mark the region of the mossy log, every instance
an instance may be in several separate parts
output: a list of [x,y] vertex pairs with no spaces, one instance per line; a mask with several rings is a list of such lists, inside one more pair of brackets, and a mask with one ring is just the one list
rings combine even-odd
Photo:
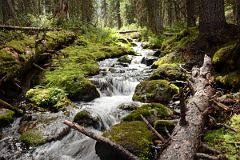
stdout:
[[[26,91],[25,84],[34,76],[30,73],[35,73],[36,65],[40,64],[44,61],[50,57],[44,54],[46,52],[50,49],[60,49],[64,45],[72,43],[75,37],[74,33],[68,32],[61,31],[63,32],[47,32],[45,36],[43,35],[40,44],[37,44],[37,38],[34,36],[27,36],[22,40],[13,40],[5,45],[7,46],[0,50],[0,90],[5,93],[2,97],[9,99],[13,99],[18,97],[21,93]],[[17,83],[15,82],[17,79]],[[39,71],[39,66],[38,69]]]
[[186,117],[187,125],[182,125],[178,123],[173,132],[171,138],[170,144],[162,153],[159,158],[159,160],[192,160],[196,157],[198,149],[201,145],[200,138],[204,127],[205,111],[208,110],[210,97],[212,96],[214,92],[209,82],[211,66],[211,59],[207,56],[205,56],[203,66],[199,70],[199,74],[192,75],[193,87],[196,92],[188,99],[188,103],[186,105],[187,110],[186,113]]
[[34,27],[28,27],[16,26],[4,25],[0,25],[0,28],[7,30],[16,30],[31,31],[58,31],[63,29],[57,28],[48,28]]

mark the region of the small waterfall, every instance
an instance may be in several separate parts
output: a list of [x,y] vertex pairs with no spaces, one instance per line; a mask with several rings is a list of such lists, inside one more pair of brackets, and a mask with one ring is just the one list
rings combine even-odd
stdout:
[[[148,50],[143,50],[141,42],[134,42],[138,45],[132,48],[140,55],[135,57],[132,61],[133,62],[127,66],[129,67],[123,66],[115,59],[107,59],[103,61],[99,62],[101,70],[100,74],[95,76],[90,79],[96,85],[98,89],[102,96],[91,102],[80,102],[75,104],[79,107],[75,112],[76,113],[80,111],[85,110],[89,111],[95,117],[100,118],[101,128],[108,129],[114,124],[118,123],[121,117],[128,113],[119,109],[120,104],[133,103],[132,98],[135,88],[140,81],[149,76],[151,72],[150,68],[143,64],[141,64],[142,58],[151,52]],[[31,153],[28,153],[19,158],[21,160],[31,159],[38,160],[99,160],[98,156],[95,153],[95,141],[75,131],[71,130],[69,134],[60,140],[45,144],[39,147]],[[102,132],[95,129],[91,130],[97,134],[102,134]]]

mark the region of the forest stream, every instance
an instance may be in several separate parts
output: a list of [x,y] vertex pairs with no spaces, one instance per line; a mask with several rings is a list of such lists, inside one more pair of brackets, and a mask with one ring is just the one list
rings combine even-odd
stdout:
[[[99,62],[100,68],[100,74],[92,77],[91,80],[97,87],[101,97],[89,102],[76,102],[77,108],[71,110],[70,116],[64,117],[64,112],[54,113],[35,113],[38,114],[44,114],[50,117],[60,117],[62,123],[64,119],[73,119],[73,116],[77,113],[84,110],[90,112],[94,118],[98,120],[97,127],[91,127],[92,131],[97,134],[102,134],[101,131],[106,130],[114,124],[118,123],[122,117],[129,113],[121,109],[118,107],[128,104],[139,106],[141,102],[133,102],[132,98],[135,88],[139,82],[149,77],[153,70],[143,62],[144,57],[152,56],[154,52],[153,50],[145,49],[142,48],[142,43],[133,41],[137,45],[132,48],[139,56],[132,56],[132,60],[130,64],[122,63],[116,58],[107,59]],[[2,148],[0,155],[6,159],[24,159],[45,160],[49,159],[54,160],[60,159],[67,160],[79,159],[84,160],[99,160],[99,159],[95,152],[95,141],[83,135],[76,131],[72,130],[60,140],[50,142],[36,148],[28,150],[24,149],[24,145],[16,140],[19,135],[17,132],[19,129],[19,123],[22,118],[18,118],[10,127],[4,129],[3,133],[8,136],[0,141],[0,148]],[[54,129],[58,128],[58,130],[66,126],[58,122],[58,125],[54,126],[50,132],[55,132]],[[28,115],[32,117],[36,115]]]

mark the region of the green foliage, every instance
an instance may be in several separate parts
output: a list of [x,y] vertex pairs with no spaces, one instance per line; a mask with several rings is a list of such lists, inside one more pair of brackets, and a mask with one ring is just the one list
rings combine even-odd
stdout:
[[144,81],[142,82],[136,87],[135,92],[133,98],[133,100],[135,100],[148,103],[154,102],[167,104],[176,93],[177,95],[179,88],[175,85],[170,83],[169,81],[165,80],[153,80],[149,81]]
[[35,147],[45,143],[44,137],[43,136],[41,132],[37,130],[28,130],[21,134],[20,139],[21,141],[25,143],[29,146],[31,146]]
[[139,108],[138,108],[122,119],[125,121],[134,121],[141,120],[141,116],[142,114],[145,118],[156,119],[169,119],[167,118],[173,114],[173,113],[169,108],[159,103],[150,103],[152,104],[147,104],[142,106]]
[[39,107],[45,108],[49,108],[51,110],[57,110],[61,108],[69,106],[71,103],[67,97],[64,91],[58,88],[34,88],[36,89],[31,89],[26,93],[26,97],[30,102]]
[[240,141],[240,115],[234,115],[229,122],[230,126],[237,130],[237,132],[234,132],[228,129],[221,128],[221,129],[209,131],[205,134],[204,139],[204,141],[208,143],[211,146],[219,150],[224,151],[227,158],[231,160],[235,160],[239,158],[239,147],[233,143]]
[[37,16],[30,14],[27,15],[28,21],[29,24],[30,22],[32,26],[46,28],[50,28],[56,24],[54,23],[56,23],[54,18],[52,18],[53,16],[52,14],[38,15]]
[[120,124],[114,125],[111,129],[111,130],[104,132],[103,136],[109,138],[113,141],[127,149],[132,153],[138,156],[140,159],[145,160],[149,160],[153,158],[153,154],[150,149],[154,138],[152,134],[148,129],[144,122],[140,121],[133,121],[129,122],[121,122]]
[[6,127],[7,126],[11,123],[13,122],[13,118],[15,114],[13,111],[6,109],[0,109],[0,129],[2,127]]

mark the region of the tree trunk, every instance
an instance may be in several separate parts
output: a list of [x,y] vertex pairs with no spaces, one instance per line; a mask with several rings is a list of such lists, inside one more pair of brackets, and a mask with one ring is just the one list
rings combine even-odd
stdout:
[[[1,0],[2,6],[3,23],[4,24],[19,24],[19,22],[18,22],[15,10],[13,3],[13,1],[11,0]],[[12,20],[14,21],[11,21]]]
[[211,58],[205,56],[203,66],[198,70],[198,74],[193,74],[192,79],[194,80],[193,87],[195,91],[194,95],[189,98],[186,106],[187,110],[185,119],[186,117],[187,124],[181,126],[180,121],[176,126],[172,134],[170,144],[162,153],[159,159],[162,160],[193,160],[201,143],[200,142],[201,135],[203,131],[204,126],[205,112],[209,106],[209,99],[213,94],[213,89],[209,83],[211,67]]
[[116,3],[116,12],[117,16],[116,14],[117,18],[117,26],[119,30],[122,26],[122,23],[120,11],[120,0],[117,0]]
[[195,0],[186,0],[187,14],[187,27],[192,27],[196,26],[196,21],[195,6]]
[[240,28],[240,0],[235,0],[235,4],[236,8],[235,6],[236,9],[235,16],[238,27]]
[[225,28],[226,22],[224,8],[224,0],[201,0],[200,23],[200,34],[211,34],[218,33],[224,30]]
[[58,23],[62,23],[62,21],[70,19],[69,18],[69,7],[68,0],[60,0],[59,4],[55,12],[55,17],[57,17],[58,21]]

